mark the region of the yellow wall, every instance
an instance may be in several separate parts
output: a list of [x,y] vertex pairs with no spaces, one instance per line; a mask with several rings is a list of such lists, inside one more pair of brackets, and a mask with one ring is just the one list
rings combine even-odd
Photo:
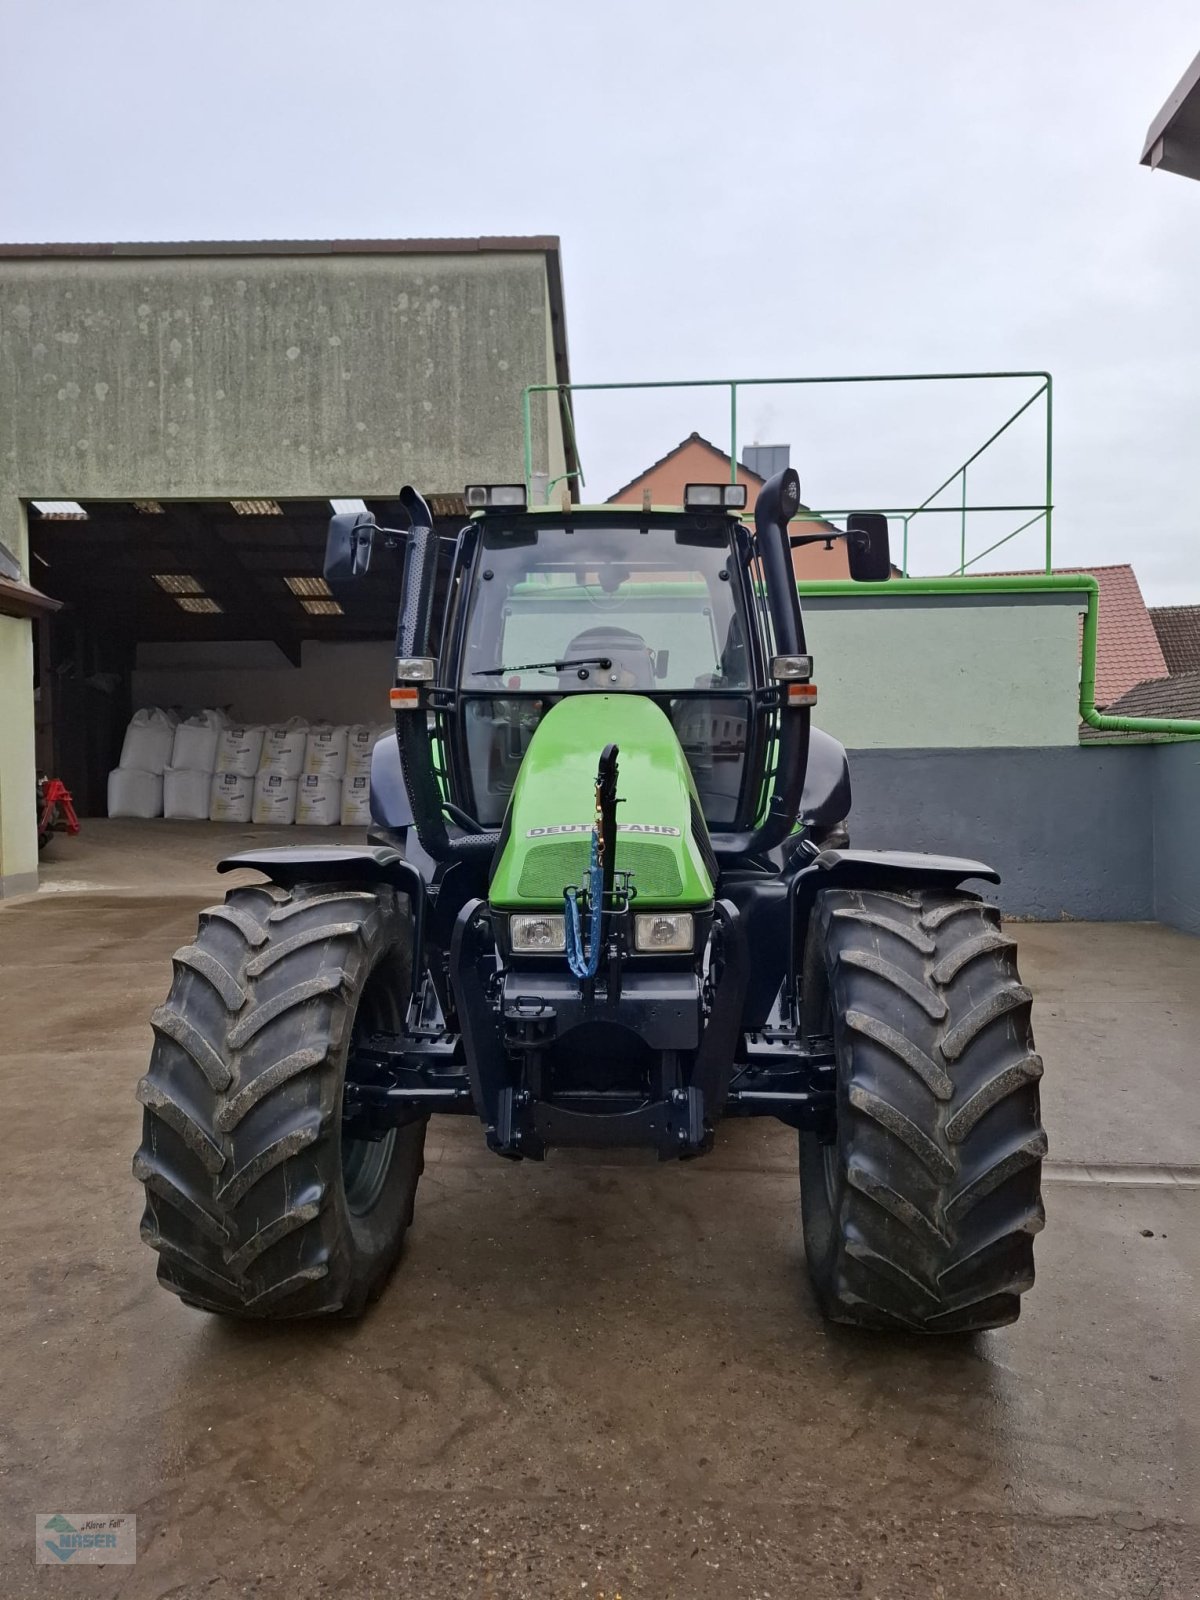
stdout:
[[[0,897],[30,891],[37,887],[37,860],[34,734],[32,629],[30,621],[0,615]],[[22,562],[22,576],[29,578],[25,517],[19,505],[11,502],[0,513],[0,538]]]

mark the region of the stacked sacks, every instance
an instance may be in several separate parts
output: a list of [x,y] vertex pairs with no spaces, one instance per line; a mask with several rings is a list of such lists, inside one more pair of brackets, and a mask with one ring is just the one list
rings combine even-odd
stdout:
[[306,774],[299,781],[296,820],[298,824],[325,826],[336,824],[340,821],[342,781],[338,779],[317,774]]
[[265,729],[258,772],[272,772],[290,779],[298,778],[303,768],[309,724],[303,717],[293,717],[284,722],[268,725]]
[[296,822],[311,825],[334,825],[340,821],[342,786],[348,755],[350,730],[346,725],[316,724],[308,731],[297,809]]
[[303,718],[295,717],[287,721],[268,726],[264,732],[254,785],[252,814],[255,822],[289,825],[296,820],[297,782],[303,766],[309,725]]
[[209,819],[212,776],[216,768],[218,739],[228,720],[222,710],[212,709],[199,712],[177,725],[170,762],[164,772],[163,811],[166,818]]
[[348,775],[343,781],[342,788],[340,821],[342,826],[368,826],[371,820],[370,809],[370,774],[360,774],[352,777]]
[[268,771],[257,774],[254,786],[252,819],[255,824],[290,825],[296,821],[297,796],[297,780],[288,778],[280,773]]
[[158,708],[144,708],[137,711],[128,725],[118,767],[110,772],[108,782],[108,813],[110,817],[152,818],[163,814],[163,773],[171,761],[178,717],[174,712]]
[[340,820],[343,826],[367,826],[370,822],[370,769],[375,744],[391,731],[387,726],[353,725],[348,731],[348,754],[343,782]]
[[344,777],[348,761],[350,730],[348,726],[319,723],[312,725],[307,734],[302,771],[304,775],[324,776],[340,780]]
[[347,756],[344,776],[348,778],[369,775],[374,746],[388,730],[385,725],[355,724],[347,728]]
[[260,726],[239,725],[222,728],[216,742],[216,767],[211,781],[208,816],[213,821],[250,822],[254,796],[254,782],[264,743],[264,729]]

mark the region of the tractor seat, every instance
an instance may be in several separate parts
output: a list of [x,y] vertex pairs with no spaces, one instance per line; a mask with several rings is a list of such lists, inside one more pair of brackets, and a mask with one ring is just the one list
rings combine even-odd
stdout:
[[652,660],[648,646],[641,636],[629,630],[608,625],[588,629],[573,638],[565,649],[562,660],[595,657],[609,657],[613,664],[611,669],[590,668],[587,680],[578,678],[578,669],[567,669],[559,674],[559,688],[565,691],[591,690],[600,691],[653,689],[655,680]]

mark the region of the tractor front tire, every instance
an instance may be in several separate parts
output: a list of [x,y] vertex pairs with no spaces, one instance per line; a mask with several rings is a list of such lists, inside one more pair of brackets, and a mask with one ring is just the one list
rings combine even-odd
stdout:
[[378,1142],[342,1136],[342,1102],[348,1055],[355,1032],[398,1029],[411,991],[411,921],[406,902],[387,887],[314,884],[285,890],[271,884],[239,888],[200,915],[196,941],[175,953],[173,982],[166,1002],[151,1017],[155,1037],[149,1067],[137,1090],[144,1112],[142,1141],[132,1169],[146,1189],[142,1236],[158,1254],[158,1280],[190,1305],[239,1318],[292,1318],[334,1314],[356,1317],[381,1290],[401,1248],[423,1162],[425,1119],[391,1131]]
[[837,1080],[836,1137],[800,1134],[801,1218],[810,1273],[821,1309],[834,1321],[881,1329],[960,1334],[1015,1322],[1022,1294],[1033,1284],[1033,1237],[1044,1225],[1039,1168],[1048,1143],[1039,1121],[1040,1058],[1035,1054],[1030,1022],[1031,994],[1019,981],[1012,941],[1001,930],[999,912],[965,891],[826,891],[819,896],[811,917],[803,978],[803,1027],[808,1037],[833,1037]]

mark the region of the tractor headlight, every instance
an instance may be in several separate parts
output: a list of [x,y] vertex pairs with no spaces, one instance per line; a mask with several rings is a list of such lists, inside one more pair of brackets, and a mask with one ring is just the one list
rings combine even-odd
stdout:
[[565,924],[563,915],[545,914],[520,914],[511,916],[509,929],[511,946],[514,951],[533,953],[561,953],[565,951]]
[[667,913],[656,912],[635,915],[635,947],[640,952],[655,952],[672,953],[691,952],[694,944],[694,921],[691,913]]

